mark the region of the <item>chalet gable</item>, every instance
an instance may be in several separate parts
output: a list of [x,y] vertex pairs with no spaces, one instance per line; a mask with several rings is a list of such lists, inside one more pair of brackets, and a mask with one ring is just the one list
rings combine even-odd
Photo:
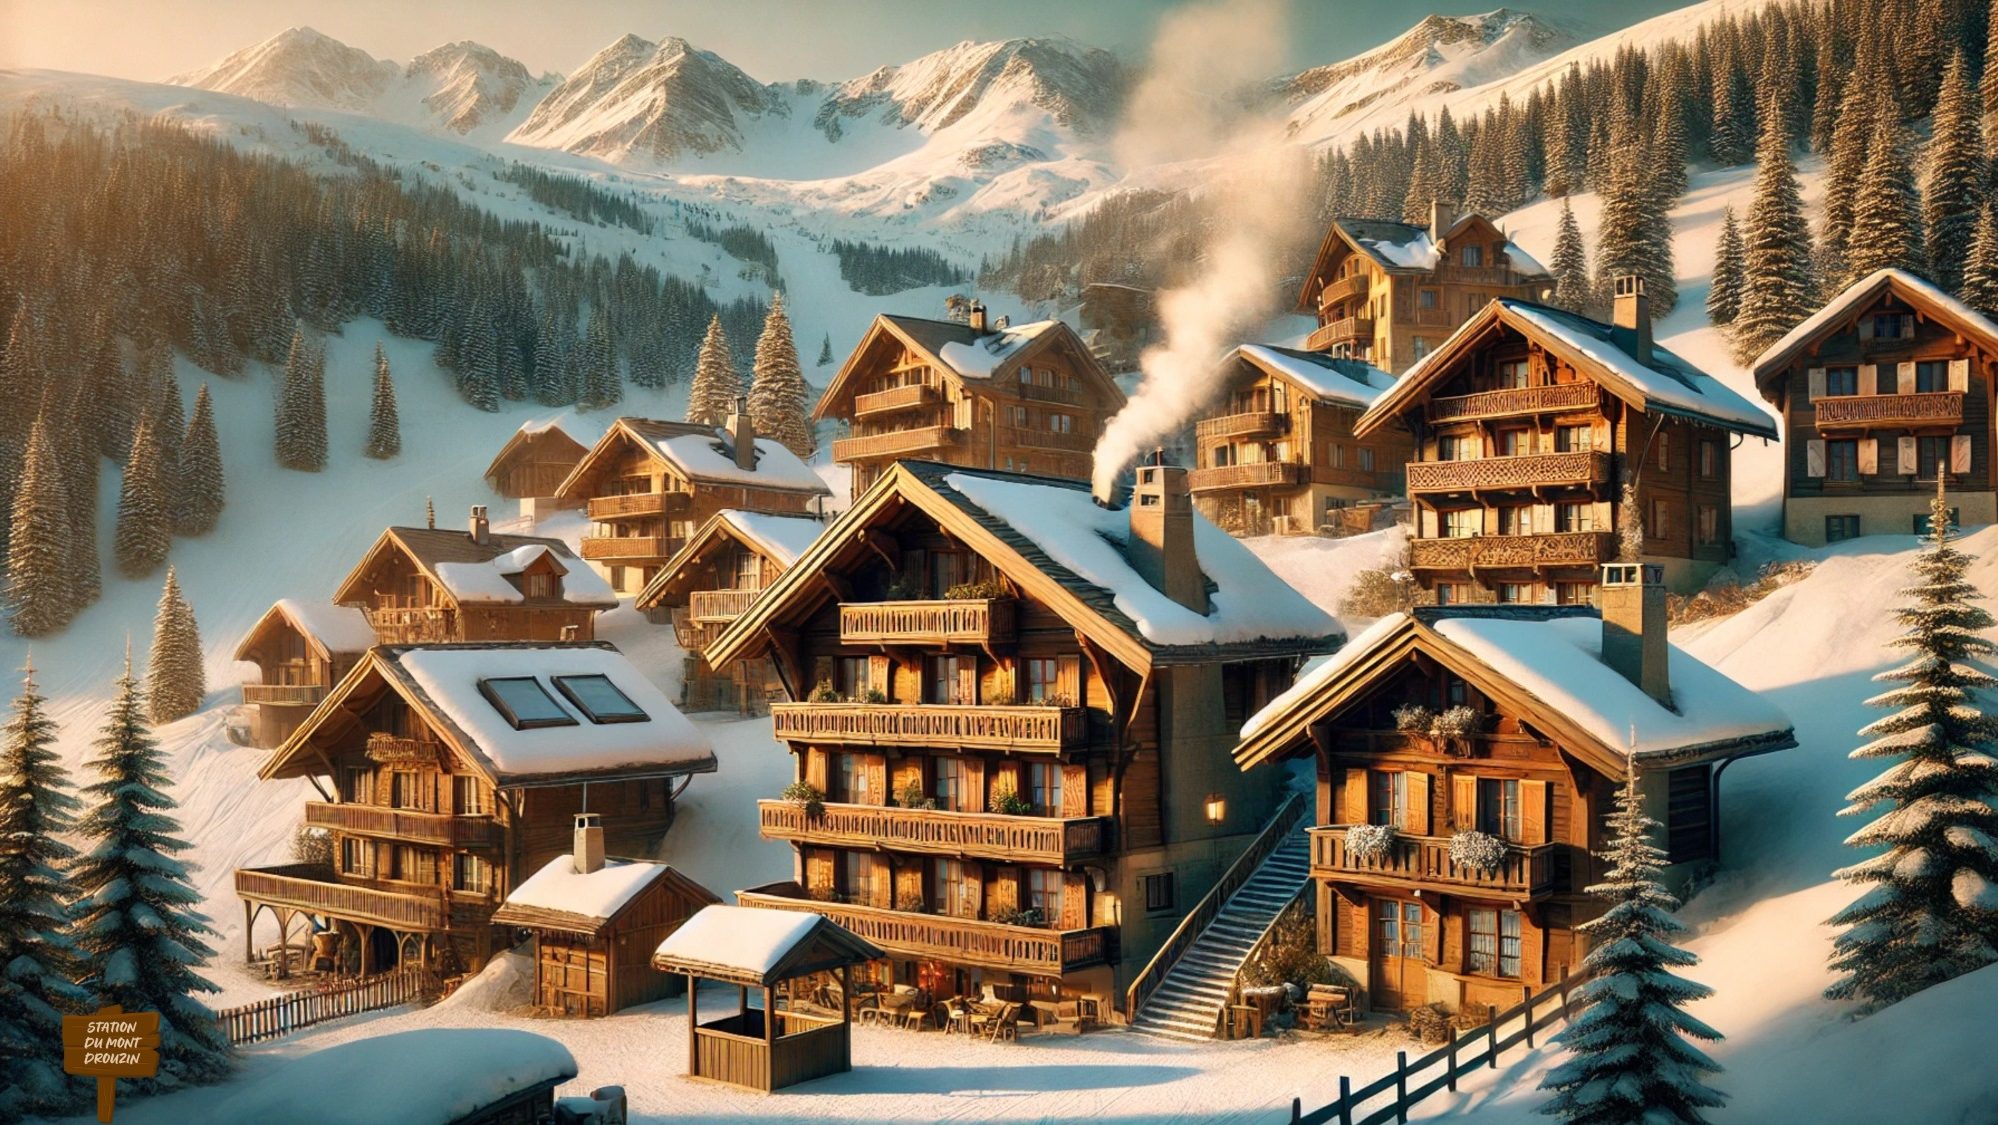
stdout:
[[1223,362],[1231,372],[1230,386],[1238,388],[1260,374],[1288,385],[1294,393],[1314,402],[1363,411],[1394,383],[1394,376],[1364,361],[1266,344],[1242,344],[1233,349]]
[[1830,337],[1853,329],[1861,319],[1877,311],[1906,310],[1922,322],[1934,322],[1954,334],[1958,341],[1977,350],[1986,366],[1998,362],[1998,324],[1919,277],[1900,269],[1883,268],[1856,282],[1758,356],[1749,367],[1761,395],[1773,404],[1782,402],[1782,377],[1803,357],[1814,355]]
[[330,663],[343,656],[357,655],[374,646],[377,637],[363,612],[348,606],[281,599],[257,621],[245,635],[234,654],[235,660],[252,660],[259,649],[285,630],[295,632],[318,657]]
[[1049,352],[1059,352],[1112,411],[1122,405],[1125,396],[1072,329],[1060,321],[1051,320],[979,332],[962,323],[879,313],[861,340],[829,382],[814,411],[814,420],[840,417],[867,377],[895,361],[906,349],[939,372],[947,387],[957,393],[1012,393],[1010,378],[1021,366]]
[[730,543],[782,569],[790,567],[826,527],[825,522],[809,516],[785,516],[725,509],[710,517],[649,582],[635,602],[637,610],[653,610],[675,597],[686,596],[699,566]]
[[[1451,251],[1468,243],[1491,247],[1493,259],[1502,255],[1514,273],[1526,278],[1549,277],[1546,268],[1519,249],[1493,221],[1476,211],[1457,215],[1439,232],[1430,225],[1345,217],[1332,219],[1297,297],[1296,311],[1307,314],[1317,312],[1317,295],[1348,257],[1357,254],[1373,269],[1388,275],[1419,277],[1435,274]],[[1480,268],[1496,268],[1500,263],[1493,261]]]
[[648,471],[657,471],[686,491],[710,484],[772,491],[830,495],[830,490],[815,472],[780,442],[768,437],[754,437],[753,467],[743,468],[736,463],[733,439],[724,428],[698,423],[686,423],[620,416],[563,481],[555,495],[572,501],[591,498],[598,473],[615,465],[617,456],[635,450]]
[[473,533],[437,528],[390,527],[383,532],[339,585],[332,600],[344,606],[370,602],[378,592],[367,584],[390,561],[399,561],[427,579],[447,606],[510,604],[542,599],[531,596],[525,581],[528,575],[547,574],[557,578],[545,600],[573,605],[608,608],[616,604],[616,595],[594,572],[582,566],[560,539],[486,532],[481,541]]
[[581,459],[589,448],[570,435],[559,423],[525,423],[511,435],[484,472],[485,479],[497,489],[508,470],[518,461],[529,459],[573,463]]

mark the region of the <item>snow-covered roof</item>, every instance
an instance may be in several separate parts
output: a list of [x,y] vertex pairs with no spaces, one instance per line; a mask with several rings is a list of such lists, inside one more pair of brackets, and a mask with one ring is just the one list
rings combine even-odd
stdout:
[[495,1028],[428,1028],[375,1035],[295,1055],[244,1080],[241,1088],[216,1104],[209,1120],[235,1122],[313,1122],[317,1125],[448,1125],[522,1092],[567,1081],[580,1073],[570,1049],[552,1038],[523,1030]]
[[1248,719],[1240,730],[1241,737],[1247,739],[1264,729],[1273,717],[1287,710],[1334,679],[1408,621],[1407,614],[1397,613],[1376,620],[1335,652],[1314,657],[1300,667],[1291,685]]
[[[328,654],[353,654],[366,651],[377,643],[376,633],[361,609],[317,600],[284,598],[277,601],[270,612],[280,614]],[[261,629],[262,621],[245,640],[246,645]],[[239,649],[238,658],[244,658]]]
[[718,515],[766,556],[787,568],[814,542],[827,525],[822,521],[807,516],[786,516],[724,508]]
[[974,378],[989,378],[1003,365],[1045,332],[1060,326],[1060,321],[1052,319],[1011,326],[980,337],[970,343],[952,341],[941,344],[938,357],[962,375]]
[[[1348,243],[1386,270],[1431,272],[1441,264],[1441,251],[1427,225],[1372,219],[1341,218],[1333,220],[1333,231],[1343,235]],[[1515,271],[1526,277],[1546,277],[1548,272],[1544,266],[1507,239],[1502,245],[1501,252]],[[1445,237],[1446,242],[1465,224],[1481,219],[1475,212],[1468,212],[1456,217]]]
[[1930,312],[1941,314],[1957,331],[1978,337],[1987,350],[1998,351],[1998,324],[1921,277],[1899,268],[1882,268],[1853,283],[1758,356],[1749,367],[1758,385],[1788,365],[1796,349],[1821,336],[1891,287],[1909,300],[1922,303]]
[[505,579],[509,575],[517,575],[545,554],[563,574],[560,601],[574,606],[613,607],[617,600],[607,583],[579,560],[560,539],[488,531],[480,541],[468,531],[436,527],[390,526],[342,581],[333,598],[337,603],[350,604],[371,598],[372,591],[364,584],[383,550],[398,550],[456,600],[488,604],[519,604],[526,599]]
[[724,430],[716,429],[710,433],[683,434],[653,438],[650,444],[670,463],[690,480],[729,483],[783,491],[799,491],[830,495],[830,491],[818,474],[780,442],[771,438],[755,438],[756,452],[754,468],[744,469],[736,464],[730,439]]
[[664,863],[646,860],[606,858],[598,870],[585,874],[576,871],[572,853],[554,858],[509,893],[492,920],[497,924],[528,925],[594,934],[648,889],[665,879],[675,882],[683,895],[703,904],[719,901],[714,895]]
[[1241,357],[1296,384],[1315,398],[1363,409],[1371,405],[1380,393],[1393,385],[1395,376],[1365,362],[1268,344],[1242,344],[1235,349],[1230,358]]
[[439,582],[460,604],[523,604],[526,600],[525,594],[509,579],[520,574],[545,557],[551,559],[563,576],[560,586],[561,600],[571,605],[615,607],[619,598],[606,581],[588,566],[577,565],[572,555],[566,559],[546,544],[532,543],[481,562],[437,562],[433,568]]
[[822,915],[808,910],[786,910],[716,904],[702,908],[659,944],[651,961],[656,969],[766,986],[779,980],[884,956],[881,950]]

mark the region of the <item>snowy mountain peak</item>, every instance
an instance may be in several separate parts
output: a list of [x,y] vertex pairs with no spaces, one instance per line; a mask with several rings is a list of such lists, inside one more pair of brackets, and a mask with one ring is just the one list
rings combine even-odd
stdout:
[[1055,124],[1086,134],[1102,130],[1115,119],[1127,77],[1122,64],[1110,53],[1052,36],[988,42],[966,41],[900,65],[886,66],[836,87],[822,106],[814,122],[832,138],[838,138],[842,121],[878,113],[883,122],[896,126],[913,125],[926,134],[945,129],[980,110],[1033,109],[1046,114]]
[[252,46],[233,53],[211,67],[169,78],[169,83],[241,96],[283,106],[367,111],[402,73],[396,63],[378,59],[308,27],[292,27]]
[[422,102],[432,119],[460,135],[513,114],[525,99],[530,105],[560,81],[554,78],[535,79],[524,64],[476,42],[460,41],[439,46],[413,59],[404,73],[405,82],[423,90]]

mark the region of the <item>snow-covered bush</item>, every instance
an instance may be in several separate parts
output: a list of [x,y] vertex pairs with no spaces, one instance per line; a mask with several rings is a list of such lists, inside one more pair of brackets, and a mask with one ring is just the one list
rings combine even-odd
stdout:
[[1412,733],[1428,733],[1436,717],[1435,712],[1426,706],[1415,703],[1407,703],[1394,709],[1392,716],[1397,730]]
[[333,864],[334,853],[332,836],[325,828],[302,824],[295,828],[291,846],[293,862],[329,868]]
[[1483,718],[1475,709],[1464,705],[1457,705],[1449,708],[1436,716],[1430,727],[1430,733],[1437,738],[1464,738],[1479,733],[1483,724]]
[[1242,983],[1249,987],[1262,987],[1286,984],[1302,985],[1335,983],[1336,977],[1330,962],[1317,949],[1314,921],[1308,912],[1295,905],[1286,909],[1273,926],[1269,941],[1242,970]]
[[816,818],[824,813],[824,793],[810,783],[802,781],[794,781],[785,787],[780,794],[781,798],[801,809],[810,817]]
[[1346,831],[1345,844],[1348,854],[1363,862],[1378,862],[1387,856],[1395,840],[1397,830],[1391,825],[1362,824],[1350,826]]
[[1497,871],[1503,863],[1506,855],[1506,845],[1504,840],[1497,836],[1473,829],[1456,832],[1450,839],[1450,856],[1454,864],[1488,873]]
[[1419,589],[1405,563],[1395,562],[1360,571],[1339,604],[1339,612],[1342,617],[1361,618],[1377,618],[1414,608]]

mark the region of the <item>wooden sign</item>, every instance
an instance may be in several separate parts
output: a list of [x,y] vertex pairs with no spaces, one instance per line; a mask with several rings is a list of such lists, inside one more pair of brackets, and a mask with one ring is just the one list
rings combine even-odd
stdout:
[[102,1124],[112,1122],[116,1078],[156,1077],[159,1066],[159,1013],[126,1013],[119,1005],[111,1005],[85,1016],[63,1017],[64,1070],[69,1074],[97,1079],[97,1117]]

